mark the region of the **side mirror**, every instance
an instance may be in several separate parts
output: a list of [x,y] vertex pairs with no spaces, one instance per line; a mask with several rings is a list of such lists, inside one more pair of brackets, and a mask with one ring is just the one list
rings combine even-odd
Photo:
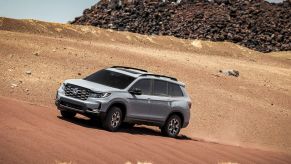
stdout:
[[141,95],[142,94],[142,90],[138,88],[133,88],[129,90],[129,94],[130,93],[134,95]]

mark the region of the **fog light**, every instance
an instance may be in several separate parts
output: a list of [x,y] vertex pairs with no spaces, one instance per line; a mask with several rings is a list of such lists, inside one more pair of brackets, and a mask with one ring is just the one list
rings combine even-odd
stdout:
[[93,112],[99,112],[99,109],[93,109]]

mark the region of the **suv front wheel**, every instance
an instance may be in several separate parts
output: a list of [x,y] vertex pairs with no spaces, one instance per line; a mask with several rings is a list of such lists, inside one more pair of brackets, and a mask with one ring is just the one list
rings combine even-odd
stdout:
[[174,138],[179,134],[181,127],[181,118],[177,115],[174,115],[170,116],[167,120],[165,124],[161,129],[162,134],[166,136]]
[[123,116],[122,113],[121,109],[118,107],[114,106],[112,107],[111,107],[105,118],[102,122],[104,129],[112,132],[117,131],[120,126],[121,125]]

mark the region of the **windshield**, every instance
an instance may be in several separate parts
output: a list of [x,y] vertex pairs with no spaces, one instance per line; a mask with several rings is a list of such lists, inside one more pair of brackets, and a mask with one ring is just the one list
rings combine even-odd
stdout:
[[128,85],[134,81],[135,79],[134,77],[128,76],[127,75],[116,72],[111,71],[107,70],[102,70],[92,74],[84,79],[85,80],[97,83],[115,88],[121,89],[125,89]]

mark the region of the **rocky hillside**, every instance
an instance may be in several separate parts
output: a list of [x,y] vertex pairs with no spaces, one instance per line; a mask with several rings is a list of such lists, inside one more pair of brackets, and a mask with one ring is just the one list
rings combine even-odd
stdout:
[[83,15],[71,22],[72,24],[91,25],[103,28],[108,28],[121,31],[128,31],[136,33],[151,35],[169,35],[186,39],[202,39],[214,41],[230,41],[261,52],[282,51],[287,51],[291,50],[291,1],[288,0],[278,4],[269,3],[262,0],[215,0],[211,1],[203,0],[185,0],[174,2],[175,1],[147,0],[142,1],[126,0],[110,0],[102,0],[89,9],[84,10]]

